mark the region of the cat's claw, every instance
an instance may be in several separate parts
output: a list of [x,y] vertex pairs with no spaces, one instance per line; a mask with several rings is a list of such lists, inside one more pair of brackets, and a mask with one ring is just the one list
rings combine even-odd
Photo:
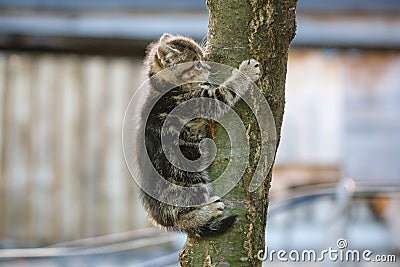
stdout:
[[259,62],[254,59],[249,59],[244,61],[240,64],[239,69],[242,73],[249,77],[253,82],[259,79],[260,73],[260,66]]

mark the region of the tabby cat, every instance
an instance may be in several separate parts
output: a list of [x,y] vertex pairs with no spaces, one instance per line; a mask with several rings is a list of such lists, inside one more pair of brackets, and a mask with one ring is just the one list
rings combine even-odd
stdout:
[[[201,141],[205,138],[210,138],[210,126],[208,118],[196,118],[186,122],[183,127],[165,126],[166,118],[175,107],[189,100],[199,98],[217,100],[225,105],[219,105],[214,101],[202,105],[203,110],[218,117],[223,116],[227,108],[231,107],[240,99],[239,95],[246,92],[259,77],[260,70],[259,63],[253,59],[243,61],[221,85],[216,86],[209,82],[200,82],[182,83],[182,81],[205,80],[210,76],[210,67],[204,60],[204,53],[203,48],[190,38],[165,34],[156,42],[149,45],[144,63],[146,70],[147,78],[153,78],[148,85],[138,112],[139,119],[138,128],[145,131],[144,137],[136,137],[136,144],[143,143],[142,149],[138,144],[136,153],[138,165],[135,178],[139,179],[142,188],[141,193],[142,200],[148,215],[155,224],[167,229],[184,231],[191,236],[201,237],[210,236],[224,232],[234,223],[236,216],[226,214],[224,202],[217,196],[212,196],[207,169],[202,167],[206,163],[199,161],[196,171],[182,169],[170,161],[174,154],[168,155],[162,143],[162,138],[169,134],[178,136],[178,146],[183,156],[188,160],[195,162],[207,153],[207,146],[201,146]],[[165,187],[161,182],[153,178],[160,175],[172,186]],[[189,187],[194,190],[186,192],[176,190],[173,185]],[[192,206],[184,205],[194,202],[201,204]],[[173,201],[182,205],[172,204],[164,199]],[[147,156],[150,160],[149,164],[144,163]],[[178,122],[181,118],[177,115],[173,115]],[[157,76],[161,71],[165,71],[163,75]],[[163,132],[162,127],[167,127],[167,131]],[[194,112],[197,105],[193,105]]]

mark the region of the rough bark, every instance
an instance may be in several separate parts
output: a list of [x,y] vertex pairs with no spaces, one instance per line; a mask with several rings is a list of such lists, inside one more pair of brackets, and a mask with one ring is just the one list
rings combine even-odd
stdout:
[[[207,0],[209,11],[209,24],[207,54],[208,60],[217,62],[236,67],[245,59],[254,58],[258,60],[262,68],[261,77],[257,84],[267,99],[274,117],[278,142],[276,148],[279,142],[285,101],[285,82],[287,66],[288,48],[295,34],[296,25],[295,18],[296,0]],[[238,104],[235,110],[240,116],[249,133],[250,145],[250,163],[242,179],[228,195],[224,196],[224,200],[230,213],[238,215],[238,219],[230,230],[225,234],[212,238],[204,239],[188,238],[180,254],[180,266],[261,266],[262,262],[257,259],[257,252],[265,249],[265,231],[268,203],[268,195],[271,179],[271,173],[269,173],[261,186],[254,192],[249,192],[248,187],[258,160],[257,150],[260,146],[260,134],[257,121],[243,102]],[[228,138],[222,129],[216,125],[216,131],[215,140],[218,150],[217,158],[210,169],[213,176],[217,176],[225,167],[229,153]]]

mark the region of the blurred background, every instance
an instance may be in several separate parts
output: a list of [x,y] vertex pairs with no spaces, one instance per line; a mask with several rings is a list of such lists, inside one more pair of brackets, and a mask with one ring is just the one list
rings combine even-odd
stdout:
[[[0,0],[0,266],[55,266],[164,266],[168,263],[176,267],[177,252],[185,237],[181,234],[165,234],[151,229],[137,195],[137,189],[125,165],[121,144],[122,121],[126,107],[135,90],[142,82],[142,62],[146,45],[166,32],[190,36],[201,42],[206,37],[208,14],[204,0],[135,1],[123,0],[110,1],[104,0]],[[396,0],[338,0],[334,1],[298,0],[298,29],[289,54],[287,81],[286,110],[271,192],[272,198],[267,236],[269,248],[284,248],[325,249],[340,237],[346,237],[349,245],[398,255],[400,250],[399,234],[400,224],[400,2]],[[106,258],[106,255],[118,255],[118,259]]]

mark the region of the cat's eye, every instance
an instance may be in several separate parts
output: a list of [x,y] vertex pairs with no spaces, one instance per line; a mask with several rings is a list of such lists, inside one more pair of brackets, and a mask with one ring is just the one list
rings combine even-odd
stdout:
[[196,69],[201,70],[203,67],[202,63],[200,61],[196,63],[195,66]]

